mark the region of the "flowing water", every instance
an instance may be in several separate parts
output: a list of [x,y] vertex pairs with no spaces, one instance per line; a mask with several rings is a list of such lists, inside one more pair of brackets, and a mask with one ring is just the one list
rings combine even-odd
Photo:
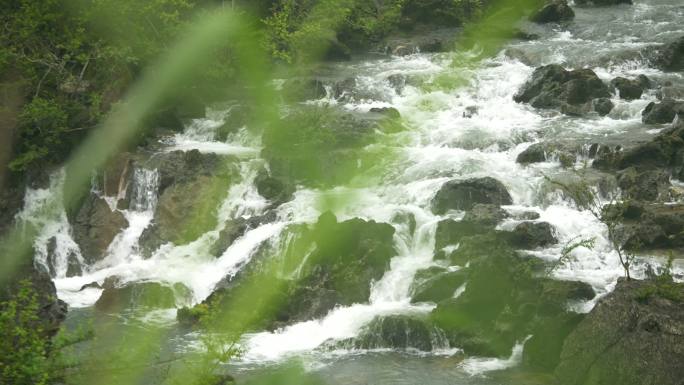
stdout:
[[[84,266],[78,248],[69,235],[69,225],[63,210],[55,205],[40,217],[49,222],[36,241],[36,261],[43,264],[51,263],[59,295],[74,308],[91,306],[100,295],[101,289],[78,290],[85,284],[118,274],[126,281],[154,280],[170,284],[181,282],[192,290],[192,299],[179,299],[178,306],[201,302],[221,279],[238,271],[264,242],[276,246],[289,224],[315,222],[320,213],[318,203],[321,196],[353,197],[352,202],[334,210],[340,220],[358,217],[392,224],[396,230],[394,239],[397,253],[384,277],[373,284],[368,303],[336,308],[323,318],[295,324],[273,332],[254,333],[245,337],[241,370],[298,356],[304,358],[311,370],[320,372],[332,383],[473,383],[507,383],[500,379],[476,376],[490,371],[514,366],[519,360],[523,341],[512,351],[510,359],[455,358],[457,347],[445,347],[430,354],[328,350],[326,344],[356,336],[362,327],[379,315],[429,312],[434,306],[410,304],[409,290],[415,272],[434,265],[435,226],[444,217],[460,218],[459,212],[437,217],[430,211],[430,201],[444,181],[489,175],[505,183],[515,203],[505,208],[511,212],[534,211],[557,229],[558,245],[531,252],[546,261],[558,261],[563,245],[574,239],[596,237],[594,249],[577,249],[551,272],[558,279],[586,281],[602,296],[611,291],[623,271],[606,235],[607,229],[588,212],[582,211],[546,186],[544,175],[557,176],[566,173],[556,160],[523,167],[515,162],[516,156],[535,142],[552,139],[582,145],[594,143],[623,143],[655,135],[641,124],[641,110],[657,97],[652,89],[635,101],[613,100],[617,107],[607,116],[570,117],[514,103],[512,96],[537,66],[558,62],[569,68],[592,67],[605,82],[616,76],[649,75],[653,80],[684,86],[682,74],[666,74],[650,67],[638,50],[684,34],[684,5],[678,0],[635,0],[635,5],[604,8],[576,8],[576,20],[567,26],[525,26],[541,37],[536,41],[508,43],[497,56],[484,60],[479,67],[464,69],[455,64],[468,53],[418,54],[402,57],[376,58],[329,66],[323,75],[332,81],[354,77],[356,86],[338,99],[328,97],[311,104],[334,104],[349,110],[364,112],[374,107],[395,106],[409,130],[388,136],[378,143],[398,154],[377,176],[326,191],[299,188],[292,201],[279,207],[276,221],[256,227],[232,244],[218,259],[210,255],[208,249],[217,238],[222,225],[184,246],[164,245],[149,258],[142,258],[137,241],[154,216],[158,175],[155,170],[136,169],[132,208],[122,211],[130,224],[110,245],[106,259],[93,266]],[[244,128],[224,142],[214,141],[215,130],[232,111],[226,109],[209,112],[208,118],[191,122],[184,133],[174,137],[165,150],[191,150],[239,156],[243,180],[226,192],[226,200],[217,208],[222,224],[226,219],[262,215],[269,204],[256,193],[253,181],[260,164],[260,140]],[[50,189],[28,191],[27,205],[21,216],[29,221],[39,217],[33,208],[58,195],[61,177],[57,175]],[[416,232],[394,219],[397,212],[415,215]],[[65,278],[70,257],[83,266],[82,275]],[[56,237],[55,261],[47,262],[47,240]],[[398,90],[387,79],[394,74],[406,79],[404,87]],[[444,87],[439,84],[444,77],[458,79],[462,86]],[[503,229],[512,229],[518,222],[512,218],[499,225]],[[594,302],[576,304],[578,311],[589,311]],[[470,106],[476,106],[478,113],[466,118]],[[169,311],[164,322],[173,323],[174,312]],[[644,263],[636,265],[636,275],[643,274]],[[579,157],[577,168],[587,158]],[[682,266],[674,267],[681,274]]]

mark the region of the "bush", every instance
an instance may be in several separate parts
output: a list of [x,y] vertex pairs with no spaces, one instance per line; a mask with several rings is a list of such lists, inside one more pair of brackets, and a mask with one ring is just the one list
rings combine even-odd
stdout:
[[38,385],[47,384],[52,377],[48,357],[48,341],[44,334],[38,314],[39,308],[37,295],[29,281],[23,281],[16,296],[12,299],[0,304],[0,384],[27,385]]
[[19,116],[19,123],[17,147],[18,155],[10,164],[11,170],[22,171],[30,164],[40,160],[47,160],[56,153],[61,146],[64,133],[67,129],[67,114],[55,100],[37,97],[23,108]]

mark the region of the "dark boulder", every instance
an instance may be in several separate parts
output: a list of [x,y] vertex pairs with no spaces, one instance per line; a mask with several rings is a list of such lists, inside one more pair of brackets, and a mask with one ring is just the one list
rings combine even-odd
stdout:
[[609,6],[621,4],[633,4],[631,0],[575,0],[576,5],[581,5],[592,4],[596,6]]
[[546,222],[523,222],[514,229],[511,235],[512,243],[517,247],[528,249],[532,249],[540,247],[545,247],[554,244],[558,242],[554,234],[554,230],[553,226]]
[[289,99],[295,101],[300,101],[315,100],[323,98],[327,96],[327,92],[324,83],[320,80],[312,78],[294,78],[286,80],[282,87],[284,96]]
[[632,100],[641,98],[644,90],[644,84],[643,80],[633,80],[622,77],[618,77],[610,81],[610,86],[618,92],[621,99],[628,100]]
[[[542,346],[545,350],[539,354],[533,354],[529,361],[531,366],[553,366],[558,359],[561,341],[581,317],[567,310],[567,302],[593,296],[592,290],[581,284],[571,284],[540,277],[539,260],[519,256],[509,247],[503,236],[490,234],[474,236],[461,239],[461,245],[451,260],[468,260],[469,265],[461,270],[467,275],[465,290],[458,297],[440,301],[429,317],[435,325],[444,331],[451,345],[463,348],[466,354],[500,357],[509,357],[514,345],[532,335],[542,334],[549,337]],[[541,356],[546,362],[540,363]]]
[[[56,237],[52,237],[48,240],[47,249],[47,266],[50,276],[55,277],[57,276],[57,241]],[[71,251],[66,257],[67,261],[67,269],[65,273],[66,277],[80,276],[82,273],[82,267],[80,261],[79,261],[75,252]]]
[[361,349],[413,349],[426,352],[430,352],[435,349],[448,348],[449,344],[444,332],[432,325],[426,317],[403,315],[378,316],[362,329],[358,336],[352,339],[339,342],[334,345],[338,347]]
[[507,212],[497,205],[491,204],[475,204],[471,210],[467,211],[463,219],[464,222],[471,222],[486,226],[494,226],[509,216]]
[[621,204],[617,204],[607,207],[604,214],[608,219],[619,224],[615,231],[617,240],[628,250],[642,250],[669,249],[684,246],[684,204],[645,204],[628,202]]
[[542,8],[535,12],[530,16],[530,20],[537,23],[546,23],[566,21],[574,19],[575,14],[571,7],[568,4],[566,0],[552,0],[545,4]]
[[487,177],[462,180],[453,180],[448,182],[443,185],[432,200],[432,210],[437,214],[443,214],[450,210],[469,210],[473,208],[475,204],[483,204],[508,205],[512,204],[512,198],[503,184],[494,178]]
[[423,302],[432,302],[436,303],[453,297],[456,292],[466,281],[467,276],[465,272],[460,270],[452,271],[442,268],[435,267],[422,270],[417,273],[411,288],[412,295],[411,300],[412,303]]
[[383,107],[379,108],[371,108],[369,112],[374,113],[389,117],[390,118],[397,119],[401,117],[401,115],[399,111],[395,108],[391,107]]
[[560,363],[555,371],[555,375],[561,385],[600,384],[612,384],[637,385],[648,384],[679,385],[684,375],[684,285],[670,282],[635,281],[620,280],[612,293],[601,299],[595,307],[566,339],[563,345]]
[[70,218],[74,240],[79,246],[85,263],[92,264],[102,259],[108,247],[113,240],[124,228],[128,227],[128,223],[122,213],[111,209],[105,200],[92,193],[86,199],[74,218]]
[[249,123],[250,115],[252,112],[248,106],[240,105],[234,105],[230,107],[229,112],[224,121],[223,124],[216,129],[216,139],[220,141],[226,141],[229,135],[234,134]]
[[684,35],[656,49],[653,54],[653,63],[656,67],[666,71],[684,71]]
[[528,103],[534,107],[544,109],[559,108],[565,113],[574,115],[586,113],[591,110],[591,103],[594,99],[610,97],[609,89],[591,69],[584,69],[568,71],[559,65],[553,64],[537,68],[528,80],[514,96],[514,100],[519,103]]
[[642,121],[646,124],[663,124],[672,123],[678,114],[684,115],[684,101],[665,100],[660,103],[650,102],[642,113]]
[[670,177],[668,172],[656,169],[650,170],[639,170],[633,166],[620,172],[617,179],[619,187],[622,191],[624,198],[641,201],[665,201],[669,200]]
[[176,294],[185,299],[189,296],[189,290],[181,284],[177,284],[172,287],[156,282],[138,282],[136,283],[129,283],[122,285],[104,285],[104,289],[100,297],[94,305],[97,310],[109,312],[116,312],[128,309],[164,309],[176,307]]
[[536,143],[530,146],[518,155],[515,162],[525,165],[548,161],[556,158],[564,167],[569,167],[575,164],[576,158],[577,158],[575,154],[564,147],[564,146],[554,143],[543,142],[545,143]]
[[272,177],[266,169],[261,169],[257,175],[254,182],[257,188],[257,192],[263,197],[267,199],[277,206],[292,199],[293,194],[295,190],[293,186],[289,185],[277,178]]
[[598,98],[593,100],[592,105],[595,112],[600,116],[605,116],[609,114],[613,109],[615,105],[609,98],[603,97],[605,98]]

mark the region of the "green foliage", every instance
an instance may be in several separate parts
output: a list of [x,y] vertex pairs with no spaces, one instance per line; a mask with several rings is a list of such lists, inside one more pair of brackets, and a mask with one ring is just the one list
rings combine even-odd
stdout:
[[40,385],[47,384],[52,378],[50,363],[48,359],[48,341],[44,334],[39,315],[39,309],[38,298],[29,281],[23,281],[16,296],[8,301],[0,305],[0,383],[18,385]]
[[27,165],[50,156],[50,149],[58,148],[62,143],[62,136],[67,129],[67,114],[55,100],[36,97],[29,104],[25,105],[19,117],[19,134],[18,150],[20,155],[11,162],[10,168],[14,170],[23,170]]

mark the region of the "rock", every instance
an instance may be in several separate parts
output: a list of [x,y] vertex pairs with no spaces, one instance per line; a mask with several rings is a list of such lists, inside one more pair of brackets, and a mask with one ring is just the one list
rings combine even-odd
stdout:
[[390,85],[397,93],[397,94],[401,95],[406,85],[406,76],[401,74],[395,74],[388,76],[386,80]]
[[411,303],[426,302],[431,302],[436,303],[453,297],[458,288],[462,286],[466,281],[467,276],[465,272],[461,271],[450,271],[446,269],[436,269],[430,268],[430,269],[419,271],[411,288],[412,295],[411,298]]
[[134,156],[130,153],[120,153],[108,162],[106,166],[98,177],[98,180],[102,193],[107,196],[122,199],[125,197],[129,186],[134,169]]
[[618,175],[618,184],[621,189],[623,194],[623,198],[642,201],[665,201],[669,200],[670,177],[668,173],[661,170],[639,170],[635,167],[631,167],[622,171]]
[[[394,229],[391,225],[358,219],[339,222],[333,214],[327,212],[320,216],[318,222],[312,225],[292,225],[288,230],[292,236],[282,255],[281,272],[276,276],[266,273],[273,287],[277,287],[276,298],[258,299],[250,298],[250,305],[261,310],[256,315],[259,321],[255,328],[272,330],[296,322],[311,320],[324,316],[336,306],[349,306],[356,303],[368,303],[372,282],[379,280],[389,268],[390,260],[397,254],[394,248]],[[266,248],[255,253],[250,262],[234,276],[227,276],[204,302],[210,306],[229,306],[233,300],[242,301],[239,297],[235,299],[234,294],[244,289],[244,284],[254,279],[263,279],[264,269],[272,257],[271,250]],[[280,279],[279,276],[295,277],[299,279]]]
[[[57,240],[55,237],[51,237],[48,241],[47,248],[47,265],[49,273],[51,277],[57,277],[57,260],[58,256],[56,254],[57,250]],[[79,276],[82,274],[82,269],[80,261],[78,259],[76,254],[72,251],[66,257],[67,262],[67,266],[66,277],[70,277]]]
[[622,4],[633,4],[631,0],[575,0],[576,5],[585,5],[589,3],[590,3],[596,6],[608,6]]
[[272,202],[276,206],[288,201],[292,199],[295,190],[293,186],[286,185],[284,182],[271,176],[266,169],[261,169],[257,175],[254,182],[257,188],[257,193]]
[[229,220],[224,227],[219,233],[219,237],[210,250],[210,254],[219,257],[233,244],[233,242],[243,236],[248,229],[247,220],[241,217]]
[[384,107],[380,108],[371,108],[370,111],[371,113],[375,113],[383,115],[393,119],[399,119],[401,116],[400,112],[395,108],[391,107]]
[[471,210],[467,211],[463,219],[464,222],[473,222],[481,225],[494,227],[497,224],[509,216],[507,212],[496,205],[490,204],[475,204]]
[[240,174],[236,165],[238,160],[233,157],[202,153],[197,150],[185,151],[176,151],[158,154],[153,157],[147,162],[146,167],[153,169],[158,169],[160,181],[159,182],[159,193],[161,194],[169,187],[177,184],[190,183],[194,183],[198,177],[202,176],[219,177],[226,179],[238,179]]
[[248,106],[240,105],[233,105],[230,109],[228,114],[225,119],[224,123],[216,129],[216,139],[223,142],[227,140],[228,136],[237,132],[248,124],[250,116],[252,112]]
[[[622,77],[618,77],[610,81],[610,86],[615,89],[616,89],[621,99],[628,100],[632,100],[641,98],[645,87],[644,86],[643,78],[639,80],[632,80]],[[645,81],[648,81],[647,77]]]
[[448,348],[449,344],[442,331],[432,325],[425,317],[405,315],[390,315],[388,316],[378,316],[362,329],[358,336],[350,340],[340,342],[336,344],[337,347],[359,349],[414,349],[425,352],[430,352],[435,349]]
[[187,244],[213,228],[217,225],[216,209],[226,195],[231,181],[218,177],[199,176],[192,182],[175,184],[165,189],[159,198],[152,225],[144,230],[139,241],[144,251],[148,254],[167,242],[172,242],[177,245]]
[[571,7],[568,5],[566,0],[551,0],[545,4],[542,8],[531,15],[530,20],[537,23],[546,23],[566,21],[574,19],[575,14]]
[[621,224],[616,230],[616,236],[626,249],[634,251],[669,249],[684,246],[684,204],[645,204],[628,202],[626,203],[613,205],[607,208],[604,215]]
[[642,121],[646,124],[661,124],[672,123],[676,115],[680,114],[684,115],[684,101],[665,100],[660,103],[650,102],[642,113]]
[[674,72],[679,71],[684,71],[684,35],[656,49],[653,55],[653,62],[656,67],[666,71],[670,71]]
[[90,288],[101,289],[102,289],[102,287],[98,282],[94,281],[94,282],[89,283],[82,286],[79,290],[79,292]]
[[108,247],[118,233],[128,226],[128,222],[121,212],[112,210],[104,199],[99,197],[92,192],[86,199],[78,212],[74,218],[70,218],[74,241],[79,245],[84,261],[88,264],[92,264],[99,261],[103,258]]
[[502,205],[508,205],[512,204],[512,198],[502,183],[495,179],[490,177],[483,177],[464,180],[453,180],[448,182],[443,185],[432,200],[432,210],[437,214],[443,214],[450,210],[471,210],[476,203]]
[[263,215],[246,218],[240,217],[234,219],[228,220],[223,229],[219,233],[219,237],[212,247],[210,249],[210,254],[219,257],[232,245],[234,241],[240,238],[248,231],[256,228],[266,223],[272,222],[276,219],[275,212],[271,211]]
[[[531,366],[554,366],[553,362],[558,360],[562,338],[571,330],[581,316],[570,312],[566,309],[567,300],[590,295],[565,283],[554,286],[556,282],[539,276],[538,260],[518,256],[510,247],[502,234],[491,233],[487,235],[478,235],[461,239],[460,247],[454,253],[459,255],[451,259],[468,260],[469,265],[461,270],[467,274],[466,287],[460,296],[439,302],[429,317],[433,324],[443,330],[451,346],[461,347],[466,354],[493,357],[509,357],[513,346],[530,335],[542,334],[549,337],[541,346],[547,349],[540,354],[533,354]],[[546,363],[537,362],[539,355],[546,359]]]
[[561,355],[561,361],[555,371],[555,375],[561,385],[600,384],[620,384],[629,385],[654,384],[671,385],[680,384],[684,374],[684,303],[684,284],[649,282],[620,280],[612,293],[601,299],[594,308],[565,340]]
[[466,107],[464,112],[463,113],[463,117],[466,118],[471,118],[479,113],[479,107],[475,106],[470,106]]
[[271,177],[281,180],[285,185],[295,185],[300,184],[311,187],[328,187],[346,183],[361,171],[377,165],[376,158],[366,159],[363,148],[374,141],[376,132],[381,131],[382,120],[368,114],[362,114],[346,111],[333,107],[319,107],[302,105],[298,107],[282,120],[280,127],[266,128],[262,138],[263,149],[261,154],[268,162]]
[[514,96],[514,100],[519,103],[529,103],[536,108],[561,108],[564,113],[573,114],[581,114],[587,112],[591,109],[591,103],[594,99],[611,97],[607,87],[591,69],[568,71],[559,65],[553,64],[537,68],[528,80]]
[[[175,287],[171,287],[163,285],[157,282],[138,282],[134,283],[128,283],[122,286],[113,286],[105,285],[104,289],[100,297],[95,304],[95,308],[100,311],[113,312],[119,312],[126,309],[162,309],[175,308],[176,304]],[[190,290],[177,283],[176,285],[180,285],[178,289],[181,294]]]
[[330,213],[322,215],[310,234],[315,241],[316,248],[309,257],[309,262],[303,273],[309,276],[301,282],[310,287],[316,286],[337,292],[341,305],[349,305],[353,303],[363,303],[369,300],[370,292],[370,283],[381,278],[389,266],[390,259],[396,255],[393,239],[394,229],[391,225],[358,219],[353,219],[339,223]]
[[599,98],[592,101],[594,111],[601,116],[605,116],[609,114],[613,110],[614,106],[613,102],[608,98]]
[[283,92],[286,98],[296,101],[318,100],[327,96],[327,92],[324,83],[318,79],[310,78],[293,78],[285,81],[282,87]]
[[176,317],[179,324],[182,327],[188,328],[197,325],[203,318],[209,314],[209,307],[205,304],[199,304],[191,308],[183,307],[177,310]]
[[575,164],[576,158],[577,158],[575,154],[567,150],[558,144],[550,143],[546,143],[536,143],[530,146],[518,155],[515,162],[525,165],[542,162],[557,158],[564,167],[570,167]]
[[546,222],[524,222],[515,227],[512,233],[512,243],[518,247],[529,249],[534,249],[540,247],[545,247],[554,244],[558,242],[555,236],[553,226]]

